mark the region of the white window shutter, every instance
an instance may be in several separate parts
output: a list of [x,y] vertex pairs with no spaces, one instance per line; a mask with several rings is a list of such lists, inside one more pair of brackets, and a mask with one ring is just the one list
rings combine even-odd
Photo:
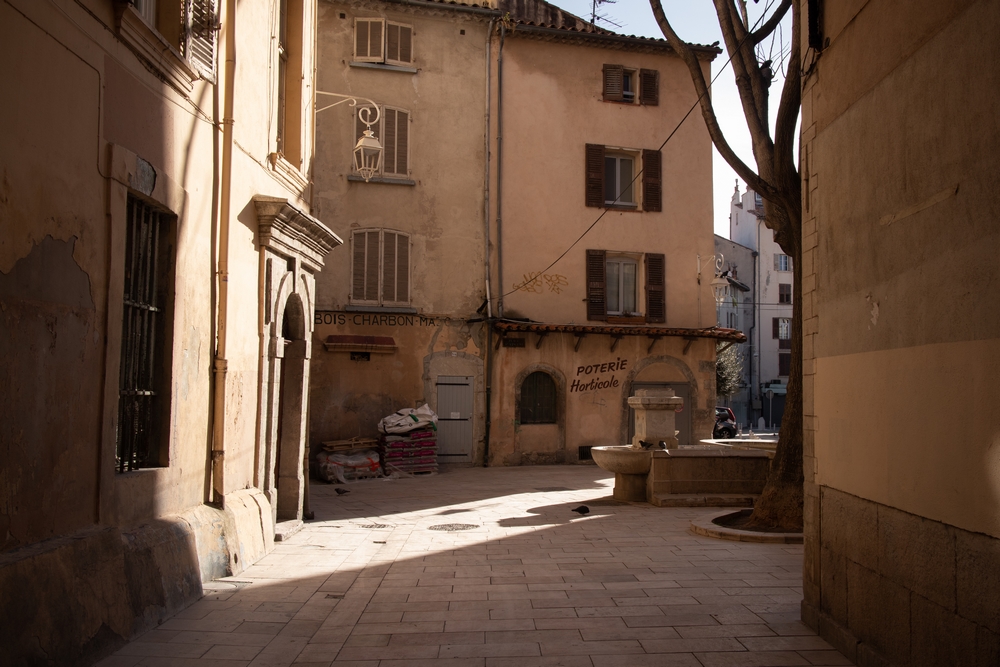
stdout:
[[363,232],[355,232],[352,236],[353,245],[352,260],[352,287],[351,294],[352,300],[363,300],[365,293],[365,259],[367,255],[366,249],[367,233]]
[[409,258],[410,252],[408,235],[398,234],[397,239],[396,287],[396,296],[398,302],[407,304],[410,302],[409,293]]
[[216,0],[184,0],[184,25],[183,54],[201,76],[214,83],[216,79],[216,66],[217,30],[218,24]]
[[367,238],[366,247],[365,270],[365,285],[364,300],[370,302],[377,303],[379,298],[379,289],[380,267],[379,263],[380,245],[379,240],[380,232],[376,231],[371,231],[366,233]]

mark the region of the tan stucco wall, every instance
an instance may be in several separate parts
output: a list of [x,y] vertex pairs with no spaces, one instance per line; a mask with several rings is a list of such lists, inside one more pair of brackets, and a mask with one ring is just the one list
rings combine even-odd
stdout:
[[[517,29],[507,37],[503,49],[503,107],[502,260],[504,304],[505,313],[548,322],[586,323],[585,250],[589,248],[637,254],[656,252],[666,254],[666,326],[694,327],[715,325],[714,299],[707,280],[697,283],[697,255],[702,255],[704,268],[714,251],[712,222],[711,143],[703,122],[693,113],[662,150],[663,212],[611,211],[556,265],[545,269],[600,216],[604,209],[585,206],[585,147],[587,143],[631,149],[658,149],[696,100],[686,66],[676,56],[540,41],[518,36]],[[602,97],[602,66],[606,63],[659,70],[659,106],[603,102]],[[540,290],[522,289],[508,294],[539,273],[543,278]],[[639,289],[638,307],[645,313],[644,292]],[[552,278],[560,291],[551,290],[546,275]]]
[[[239,3],[232,202],[229,268],[229,366],[225,488],[233,500],[203,527],[195,526],[211,493],[211,372],[214,349],[215,226],[219,164],[212,83],[197,79],[185,93],[120,40],[113,0],[40,2],[15,0],[0,4],[0,48],[5,66],[0,74],[4,89],[12,91],[0,111],[0,217],[0,318],[0,507],[0,548],[4,581],[40,554],[60,552],[67,535],[111,563],[125,538],[157,551],[157,564],[195,586],[161,604],[139,600],[146,608],[119,608],[122,570],[93,582],[88,594],[108,601],[101,618],[91,616],[40,647],[6,646],[17,656],[46,652],[47,659],[64,663],[127,637],[193,600],[199,580],[242,570],[270,549],[270,510],[267,499],[253,489],[260,344],[257,221],[250,197],[259,194],[285,197],[307,211],[311,92],[305,94],[301,108],[305,169],[297,178],[282,176],[272,168],[274,100],[273,12],[260,10],[266,3]],[[169,401],[167,465],[120,475],[114,471],[116,441],[127,193],[137,191],[142,160],[155,171],[155,187],[140,197],[177,216],[174,244],[171,385],[163,400]],[[54,570],[36,582],[30,600],[39,613],[66,602],[65,591],[73,587],[73,567]],[[139,553],[131,583],[154,593],[171,580],[144,566]],[[23,598],[0,607],[0,616],[25,615]],[[190,518],[165,520],[175,527],[160,532],[152,523],[175,514]],[[307,72],[312,70],[312,44],[303,49]],[[305,1],[306,24],[313,20],[314,4]],[[95,636],[104,621],[115,633]],[[132,624],[117,622],[134,613],[140,614]],[[218,534],[191,537],[201,529]]]
[[[961,3],[965,8],[927,3],[928,15],[893,33],[878,58],[862,67],[848,67],[849,47],[872,38],[867,32],[885,7],[875,2],[840,36],[846,43],[823,54],[822,94],[816,87],[804,110],[809,169],[822,183],[808,199],[817,241],[804,259],[809,294],[806,331],[815,334],[806,354],[815,358],[815,379],[806,383],[807,413],[816,415],[817,482],[964,528],[1000,536],[995,508],[1000,501],[1000,460],[985,387],[1000,358],[993,343],[1000,318],[990,304],[998,239],[994,172],[997,134],[978,130],[978,122],[1000,114],[998,96],[973,93],[964,78],[948,75],[943,62],[984,63],[998,61],[994,40],[974,37],[997,18],[991,3]],[[976,75],[988,91],[997,73],[988,69]]]

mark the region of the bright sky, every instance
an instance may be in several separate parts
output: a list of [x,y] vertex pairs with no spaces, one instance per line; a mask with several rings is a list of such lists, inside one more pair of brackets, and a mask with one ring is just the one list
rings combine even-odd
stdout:
[[[730,66],[726,68],[713,86],[713,100],[718,120],[730,145],[745,163],[756,170],[749,135]],[[715,9],[712,0],[661,0],[664,11],[680,37],[689,42],[708,44],[718,41],[725,52]],[[663,38],[647,0],[617,0],[614,4],[606,3],[598,8],[598,15],[604,15],[622,27],[599,22],[601,26],[621,34]],[[714,209],[715,233],[728,238],[730,203],[737,175],[713,148]],[[589,21],[591,14],[591,0],[548,0],[554,4]],[[784,77],[779,71],[772,85],[770,106],[772,130]],[[778,3],[773,0],[762,0],[759,4],[755,1],[748,4],[751,22],[756,22],[764,8],[772,8]],[[712,72],[713,78],[727,62],[729,56],[724,52],[713,61]],[[782,40],[787,46],[792,17],[790,11],[783,22]],[[704,123],[700,111],[696,110],[686,122]],[[780,47],[776,38],[772,60],[778,62]],[[769,39],[762,46],[769,51],[771,46]],[[664,127],[664,139],[673,128]],[[741,182],[741,191],[745,190],[745,184]]]

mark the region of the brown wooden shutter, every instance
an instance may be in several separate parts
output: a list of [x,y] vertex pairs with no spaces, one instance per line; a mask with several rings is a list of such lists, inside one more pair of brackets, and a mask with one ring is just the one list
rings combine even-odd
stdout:
[[646,320],[650,323],[666,323],[665,295],[665,255],[658,253],[647,253],[645,257],[646,279]]
[[397,236],[394,232],[384,231],[383,236],[382,271],[382,296],[381,300],[383,303],[396,301],[396,278],[395,274],[396,268],[396,244]]
[[779,318],[772,318],[772,335],[773,339],[779,339]]
[[355,232],[352,236],[353,243],[352,254],[352,286],[351,295],[353,300],[363,300],[365,297],[365,269],[366,247],[367,234],[364,232]]
[[396,298],[398,302],[405,303],[409,303],[409,236],[402,234],[397,234],[396,287]]
[[386,24],[386,50],[385,61],[400,64],[408,64],[412,62],[412,28],[408,26],[391,23]]
[[408,136],[409,116],[408,112],[396,111],[396,173],[402,175],[407,175],[408,171]]
[[186,16],[184,16],[184,34],[182,46],[183,54],[203,78],[215,82],[215,57],[217,26],[216,0],[190,0],[183,5]]
[[382,121],[383,133],[382,143],[383,143],[383,153],[382,164],[384,173],[397,173],[396,147],[397,133],[397,113],[395,109],[384,108]]
[[603,67],[603,99],[606,101],[623,101],[623,85],[624,71],[622,65],[605,64]]
[[362,297],[364,300],[377,303],[379,295],[379,275],[380,235],[378,231],[365,232],[367,238],[366,243],[366,248],[364,282],[364,293]]
[[380,62],[384,59],[383,52],[383,19],[355,19],[355,60],[369,62]]
[[643,172],[642,182],[643,186],[643,211],[662,212],[662,156],[659,150],[643,150],[642,154]]
[[601,145],[586,144],[586,156],[585,205],[591,207],[603,207],[605,202],[604,197],[604,182],[605,178],[604,169],[605,147]]
[[657,106],[659,97],[658,93],[659,89],[659,72],[656,70],[641,69],[639,73],[639,90],[640,104],[652,106]]
[[606,251],[587,249],[586,255],[587,305],[587,320],[607,320],[606,297]]

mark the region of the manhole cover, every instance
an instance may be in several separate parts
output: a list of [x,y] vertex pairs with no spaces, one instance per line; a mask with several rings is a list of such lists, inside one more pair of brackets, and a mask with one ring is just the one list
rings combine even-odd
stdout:
[[478,525],[472,524],[450,523],[448,524],[440,524],[428,527],[429,530],[450,532],[463,531],[478,528]]
[[385,524],[365,524],[358,527],[365,529],[382,529],[391,528],[392,526]]

